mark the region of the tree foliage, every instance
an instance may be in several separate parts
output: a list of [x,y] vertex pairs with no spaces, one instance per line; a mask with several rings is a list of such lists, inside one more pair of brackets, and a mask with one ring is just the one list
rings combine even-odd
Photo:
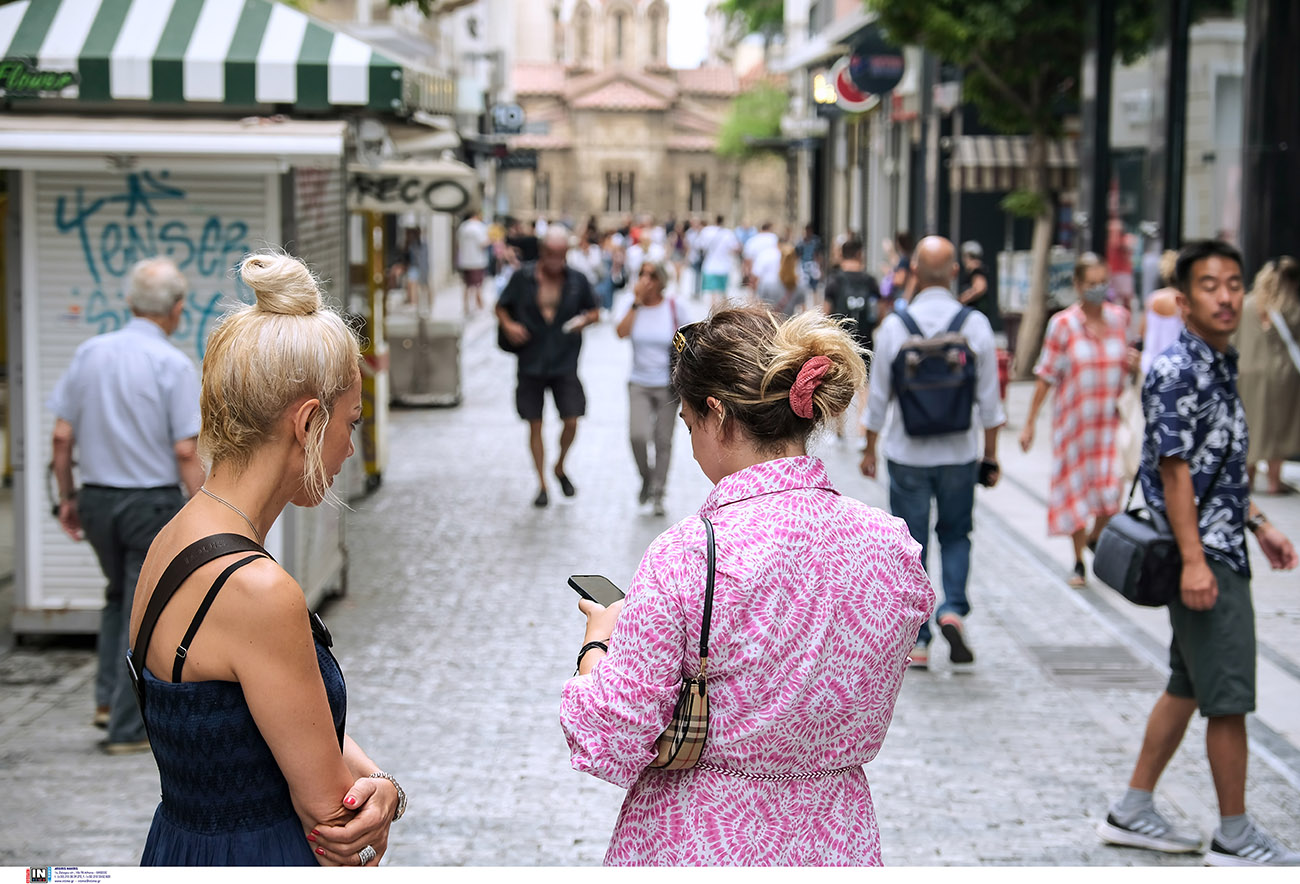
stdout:
[[781,117],[787,108],[788,94],[785,89],[768,82],[760,82],[733,100],[727,116],[720,129],[717,151],[720,155],[731,157],[744,157],[754,152],[753,139],[771,138],[779,135]]
[[746,33],[776,34],[784,29],[784,0],[722,0],[718,8],[731,22],[739,22]]

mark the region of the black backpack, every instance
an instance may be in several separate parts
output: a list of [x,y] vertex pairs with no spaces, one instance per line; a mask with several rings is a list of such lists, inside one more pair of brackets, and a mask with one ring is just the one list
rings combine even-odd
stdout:
[[837,313],[853,321],[856,326],[852,331],[861,343],[872,340],[873,331],[879,320],[880,290],[875,278],[864,271],[847,271],[841,270],[836,273],[835,281],[836,289],[836,302],[833,306]]
[[915,438],[963,432],[971,427],[976,385],[976,357],[967,340],[960,330],[968,316],[974,311],[967,306],[960,309],[946,330],[931,338],[926,338],[912,317],[905,311],[895,312],[910,333],[892,363],[892,385],[907,434]]

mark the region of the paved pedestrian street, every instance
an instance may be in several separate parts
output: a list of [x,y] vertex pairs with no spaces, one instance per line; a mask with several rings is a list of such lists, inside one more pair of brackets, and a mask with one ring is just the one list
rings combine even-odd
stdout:
[[[581,370],[590,402],[567,468],[578,495],[566,500],[552,482],[550,507],[538,511],[525,425],[513,414],[514,358],[496,349],[493,320],[481,314],[468,322],[463,349],[464,403],[448,409],[394,409],[388,462],[379,490],[354,502],[348,521],[350,572],[346,594],[323,609],[349,688],[348,730],[380,765],[399,777],[410,799],[406,818],[393,826],[386,865],[574,866],[599,864],[621,802],[622,790],[571,770],[557,711],[560,688],[572,672],[584,625],[565,578],[572,573],[602,573],[626,588],[647,544],[672,521],[691,517],[711,488],[691,458],[689,436],[678,429],[663,519],[635,504],[639,484],[626,438],[628,348],[608,322],[587,331]],[[932,647],[932,669],[908,673],[884,750],[869,768],[887,865],[1199,865],[1201,859],[1102,846],[1092,828],[1126,783],[1149,709],[1164,684],[1160,641],[1134,626],[1104,588],[1068,589],[1061,546],[1046,546],[1020,528],[1033,501],[1011,486],[978,495],[968,635],[978,657],[975,672],[953,674],[940,637]],[[106,758],[93,749],[101,733],[91,727],[93,654],[86,650],[19,646],[0,658],[0,775],[24,795],[20,811],[12,804],[0,838],[0,865],[100,865],[136,864],[159,793],[151,757]],[[1258,820],[1292,846],[1300,848],[1300,764],[1281,724],[1252,745],[1247,804]],[[1209,833],[1217,814],[1204,753],[1204,723],[1197,718],[1157,792],[1157,805],[1181,823]],[[859,476],[856,437],[841,443],[830,437],[816,445],[841,492],[885,506],[887,485]],[[552,457],[560,426],[548,404],[546,437]],[[1290,606],[1273,619],[1294,624],[1299,598],[1292,587]],[[1017,428],[1003,433],[1004,464],[1011,462]]]

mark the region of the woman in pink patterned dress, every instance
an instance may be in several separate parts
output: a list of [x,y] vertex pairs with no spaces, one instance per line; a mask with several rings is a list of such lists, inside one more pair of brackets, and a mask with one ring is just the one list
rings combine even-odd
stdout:
[[671,377],[697,462],[715,486],[699,513],[715,524],[717,560],[708,662],[709,732],[700,762],[690,770],[649,769],[684,676],[696,675],[706,573],[704,523],[690,517],[660,535],[646,553],[624,601],[608,607],[579,603],[588,620],[585,642],[607,641],[608,651],[588,650],[562,693],[561,718],[575,768],[629,789],[604,861],[610,865],[879,865],[881,858],[879,831],[863,765],[875,758],[884,740],[912,645],[934,606],[934,593],[904,522],[835,491],[820,460],[806,454],[806,439],[826,421],[844,412],[864,379],[864,365],[854,340],[831,318],[810,311],[781,323],[760,306],[724,310],[679,332]]
[[1019,444],[1026,453],[1034,442],[1036,420],[1051,387],[1057,387],[1052,424],[1053,470],[1049,499],[1048,528],[1050,535],[1070,535],[1076,560],[1069,584],[1081,588],[1087,580],[1082,551],[1094,545],[1109,518],[1119,511],[1121,468],[1117,440],[1120,418],[1118,403],[1127,376],[1136,369],[1141,355],[1126,342],[1130,311],[1108,302],[1108,267],[1093,253],[1083,253],[1076,262],[1073,277],[1080,301],[1055,315],[1049,323],[1035,373],[1038,381]]

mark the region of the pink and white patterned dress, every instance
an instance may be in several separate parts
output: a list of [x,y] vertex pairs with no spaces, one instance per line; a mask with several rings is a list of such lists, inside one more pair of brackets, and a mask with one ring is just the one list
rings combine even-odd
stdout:
[[709,649],[710,727],[699,767],[671,772],[647,769],[656,756],[655,741],[670,720],[682,676],[696,674],[706,572],[704,526],[699,518],[687,518],[659,536],[646,553],[630,588],[607,654],[588,675],[569,679],[563,690],[560,714],[574,768],[629,789],[604,860],[607,865],[880,865],[880,834],[863,765],[874,758],[883,743],[912,645],[934,608],[935,594],[904,522],[835,491],[819,458],[803,456],[764,462],[723,478],[699,512],[716,526],[717,570]]

